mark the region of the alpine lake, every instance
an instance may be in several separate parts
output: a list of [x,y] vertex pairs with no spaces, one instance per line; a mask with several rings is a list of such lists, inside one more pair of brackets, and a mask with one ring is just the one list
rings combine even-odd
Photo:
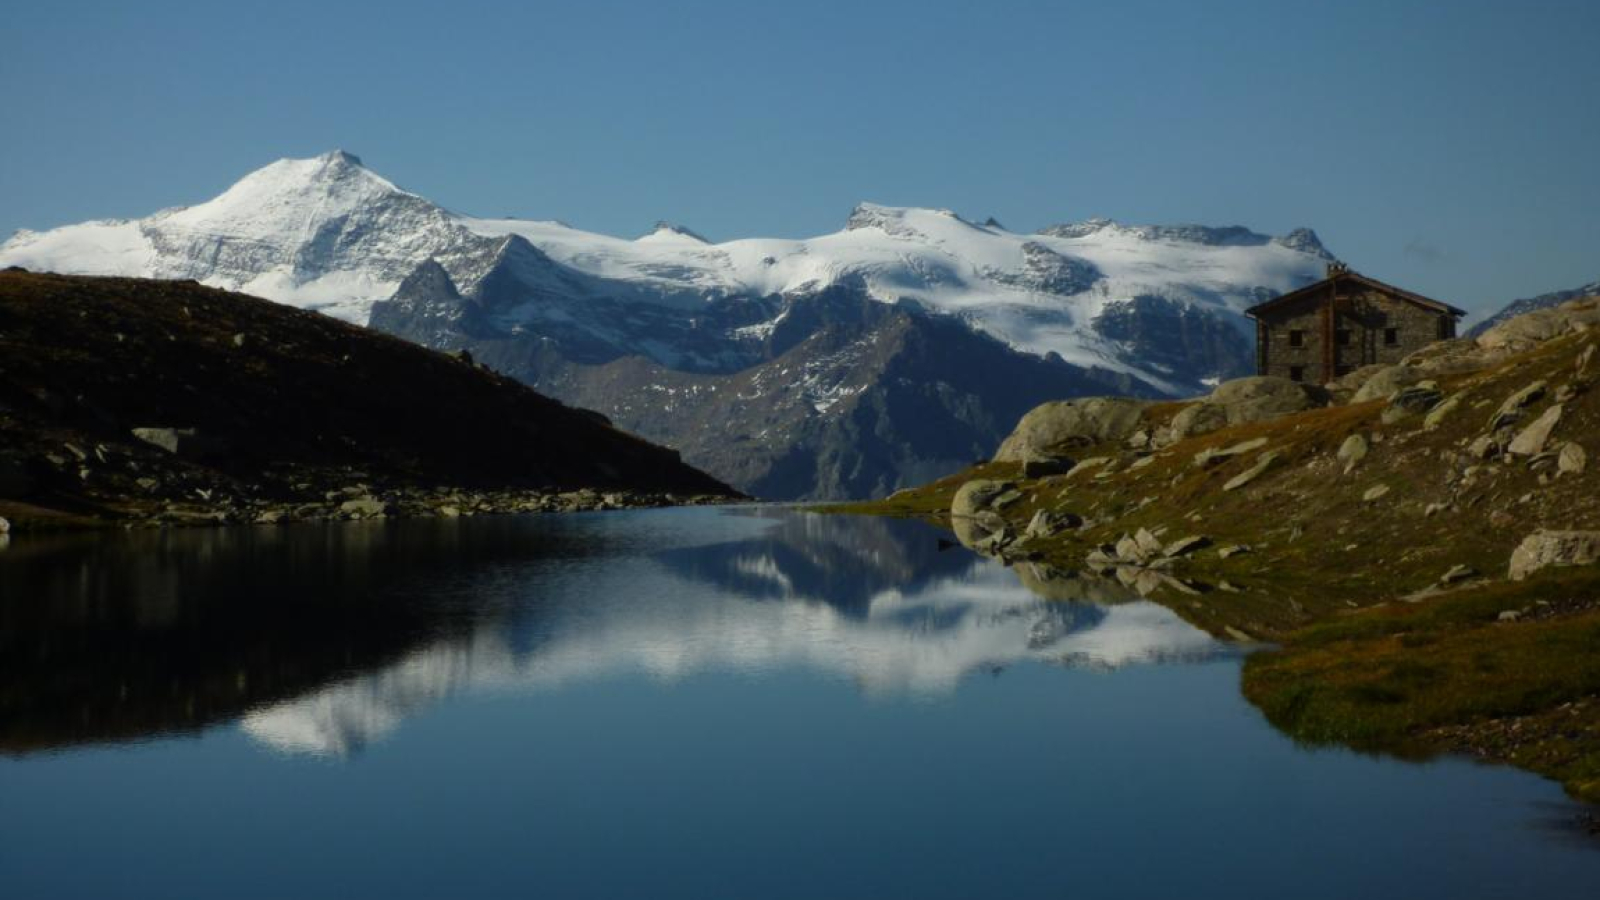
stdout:
[[1573,824],[1580,812],[1553,782],[1452,757],[1423,763],[1300,746],[1272,729],[1238,692],[1240,662],[1253,648],[1217,641],[1154,602],[1034,578],[941,541],[942,531],[920,523],[757,506],[13,537],[0,555],[0,895],[9,898],[345,898],[362,897],[1023,898],[1042,897],[1551,898],[1600,896],[1600,843]]

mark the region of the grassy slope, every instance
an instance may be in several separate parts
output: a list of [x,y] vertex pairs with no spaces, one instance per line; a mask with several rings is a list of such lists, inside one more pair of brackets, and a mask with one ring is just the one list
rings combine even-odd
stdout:
[[[1574,795],[1600,800],[1600,571],[1565,569],[1520,584],[1503,581],[1511,550],[1537,528],[1600,529],[1600,458],[1583,474],[1555,477],[1553,466],[1467,460],[1462,451],[1508,395],[1538,379],[1574,389],[1552,443],[1572,440],[1600,456],[1600,393],[1590,389],[1597,365],[1582,379],[1574,378],[1574,358],[1598,337],[1580,334],[1558,339],[1489,371],[1438,379],[1446,397],[1459,393],[1460,406],[1433,431],[1423,430],[1421,415],[1383,426],[1382,401],[1329,408],[1192,438],[1156,452],[1140,469],[1128,468],[1137,456],[1119,445],[1085,449],[1081,457],[1113,456],[1112,473],[1021,480],[1015,466],[992,463],[887,500],[848,508],[857,512],[944,518],[958,485],[972,477],[1015,479],[1026,496],[1004,513],[1019,531],[1037,509],[1071,510],[1094,521],[1089,528],[1023,544],[1023,550],[1069,571],[1081,568],[1086,552],[1141,527],[1164,530],[1165,539],[1200,533],[1213,541],[1174,571],[1203,591],[1198,597],[1164,592],[1152,597],[1213,634],[1271,639],[1283,649],[1253,656],[1244,670],[1244,691],[1274,722],[1299,739],[1418,753],[1457,749],[1560,777]],[[1257,437],[1282,454],[1279,463],[1245,488],[1224,492],[1222,484],[1255,462],[1254,452],[1206,470],[1191,461],[1204,448],[1224,447]],[[1355,432],[1373,438],[1370,455],[1348,475],[1334,453]],[[1458,563],[1473,567],[1481,577],[1410,603],[1403,598],[1435,587],[1441,575]],[[1221,560],[1215,547],[1248,543],[1254,552]],[[1554,402],[1549,395],[1529,408],[1524,425]],[[1168,404],[1147,414],[1157,424],[1178,408]],[[1506,609],[1527,611],[1517,623],[1497,621]],[[1372,503],[1361,496],[1379,484],[1390,491]],[[1238,593],[1211,588],[1227,581]]]
[[[7,515],[28,525],[137,513],[139,507],[200,499],[246,505],[259,498],[321,500],[328,489],[349,485],[491,489],[604,489],[729,495],[727,487],[681,463],[673,452],[610,427],[597,416],[562,405],[502,376],[391,337],[270,302],[185,282],[58,276],[0,271],[0,464],[29,473],[27,495],[1,498]],[[202,461],[172,456],[132,438],[131,428],[188,426],[226,442],[227,450]]]

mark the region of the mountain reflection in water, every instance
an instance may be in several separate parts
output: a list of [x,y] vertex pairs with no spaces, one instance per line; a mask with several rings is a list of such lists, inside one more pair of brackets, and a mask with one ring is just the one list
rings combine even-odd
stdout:
[[[939,551],[936,530],[917,523],[758,508],[739,510],[686,510],[178,532],[18,542],[0,558],[0,748],[12,753],[198,729],[237,718],[257,740],[284,751],[348,754],[391,731],[409,715],[458,692],[489,688],[546,689],[581,680],[636,673],[667,681],[710,669],[749,675],[795,666],[852,681],[868,694],[939,695],[969,675],[1024,661],[1109,668],[1140,662],[1203,659],[1232,652],[1160,606],[1137,600],[1109,605],[1041,599],[1011,571],[959,549]],[[1073,596],[1075,585],[1055,583],[1044,593]]]

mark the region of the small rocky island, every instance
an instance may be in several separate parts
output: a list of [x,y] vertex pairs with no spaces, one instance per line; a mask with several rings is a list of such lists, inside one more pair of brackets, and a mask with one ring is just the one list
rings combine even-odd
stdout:
[[8,528],[26,529],[123,523],[187,525],[603,508],[723,501],[738,492],[682,462],[677,453],[618,430],[596,413],[563,405],[459,355],[450,356],[314,313],[188,282],[47,275],[12,269],[0,273],[0,518]]
[[1515,764],[1560,779],[1574,796],[1600,802],[1600,485],[1592,455],[1600,445],[1600,298],[1586,298],[1506,320],[1474,338],[1439,340],[1393,364],[1363,367],[1321,386],[1268,375],[1225,382],[1194,402],[1154,402],[1106,396],[1045,404],[1026,415],[989,464],[854,510],[926,517],[948,522],[964,545],[1017,566],[1025,583],[1077,583],[1073,595],[1093,595],[1096,581],[1147,596],[1221,638],[1279,645],[1252,656],[1244,671],[1244,692],[1281,728],[1303,740],[1414,754],[1458,752]]

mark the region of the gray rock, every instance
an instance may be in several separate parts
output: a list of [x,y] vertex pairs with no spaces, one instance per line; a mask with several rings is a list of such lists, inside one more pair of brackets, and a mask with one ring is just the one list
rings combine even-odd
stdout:
[[1543,398],[1548,388],[1547,382],[1541,379],[1530,384],[1509,396],[1496,411],[1489,424],[1489,431],[1495,431],[1521,419],[1521,411],[1527,406]]
[[1562,446],[1558,456],[1557,465],[1559,474],[1581,474],[1586,470],[1587,462],[1587,453],[1580,444],[1569,442]]
[[1249,545],[1228,545],[1219,547],[1217,554],[1220,559],[1227,559],[1237,555],[1250,553],[1252,549]]
[[1236,456],[1264,447],[1269,440],[1265,437],[1260,437],[1222,448],[1208,448],[1196,454],[1193,461],[1196,466],[1204,467],[1223,462]]
[[1501,448],[1499,443],[1493,435],[1483,435],[1476,438],[1468,445],[1466,453],[1470,458],[1481,460],[1494,458],[1499,455]]
[[1259,457],[1251,468],[1235,476],[1223,485],[1223,491],[1232,491],[1245,486],[1265,472],[1276,462],[1280,455],[1277,451],[1269,451]]
[[362,519],[385,517],[391,510],[389,504],[371,495],[345,501],[339,507],[341,513],[351,518]]
[[1390,487],[1385,484],[1379,484],[1369,489],[1363,494],[1362,498],[1364,502],[1373,502],[1380,499],[1385,496],[1390,492]]
[[993,499],[992,504],[995,509],[1003,509],[1020,501],[1025,497],[1021,492],[1013,489],[1004,492]]
[[1392,424],[1412,415],[1429,412],[1443,400],[1443,394],[1437,387],[1425,382],[1403,388],[1390,397],[1388,405],[1382,414],[1381,419],[1386,424]]
[[1575,362],[1574,370],[1576,376],[1581,377],[1586,373],[1596,353],[1596,344],[1590,343],[1578,356]]
[[1358,434],[1352,434],[1345,439],[1340,446],[1336,454],[1336,458],[1344,463],[1344,470],[1347,475],[1368,455],[1370,445],[1365,436]]
[[1128,561],[1141,563],[1145,561],[1146,555],[1143,549],[1135,538],[1126,534],[1114,545],[1117,558],[1122,561]]
[[1559,422],[1563,412],[1563,405],[1555,404],[1518,434],[1507,447],[1507,452],[1514,455],[1527,456],[1535,455],[1543,450],[1555,427]]
[[995,500],[1014,488],[1010,482],[993,480],[978,479],[964,483],[957,491],[952,500],[951,512],[952,528],[962,544],[969,547],[986,538],[1004,526],[1004,521],[993,508]]
[[1457,564],[1444,573],[1439,580],[1439,584],[1451,584],[1475,576],[1478,572],[1469,566],[1462,564]]
[[10,534],[11,526],[10,521],[3,517],[0,517],[0,535]]
[[1025,536],[1031,538],[1040,538],[1049,537],[1064,531],[1079,527],[1082,523],[1081,517],[1069,512],[1062,512],[1046,510],[1038,510],[1030,521],[1025,531]]
[[1209,544],[1209,540],[1206,536],[1192,535],[1174,541],[1166,546],[1162,551],[1162,556],[1174,558],[1183,556],[1194,550],[1202,548]]
[[1405,388],[1415,384],[1425,378],[1424,373],[1412,366],[1400,365],[1390,365],[1382,368],[1370,374],[1351,398],[1351,403],[1357,403],[1390,398]]
[[1540,530],[1526,537],[1511,555],[1508,576],[1513,580],[1522,580],[1532,573],[1545,568],[1591,564],[1600,558],[1600,531],[1562,531]]
[[1201,401],[1180,411],[1169,426],[1169,438],[1174,441],[1230,426],[1262,421],[1323,406],[1328,402],[1330,394],[1321,387],[1274,376],[1254,376],[1223,382]]
[[1139,528],[1133,537],[1144,558],[1152,558],[1162,554],[1163,544],[1155,535],[1145,528]]
[[1188,437],[1209,433],[1227,427],[1229,423],[1226,408],[1203,400],[1184,408],[1175,415],[1165,433],[1166,442],[1174,442]]
[[1029,460],[1050,460],[1071,458],[1078,449],[1107,441],[1123,441],[1140,429],[1146,402],[1124,398],[1099,397],[1046,403],[1028,412],[1001,445],[995,456],[996,461],[1025,462]]
[[177,456],[195,459],[205,458],[226,452],[227,444],[223,440],[203,434],[191,428],[155,427],[138,427],[131,430],[135,438]]
[[1422,426],[1426,430],[1435,430],[1443,424],[1444,420],[1454,413],[1460,407],[1463,397],[1459,394],[1454,394],[1427,412]]
[[1537,310],[1502,322],[1479,335],[1476,340],[1481,349],[1506,353],[1518,353],[1565,334],[1600,325],[1600,305],[1592,300],[1570,301],[1557,307]]
[[1497,616],[1497,621],[1507,623],[1518,621],[1521,617],[1520,611],[1507,609],[1500,611]]

